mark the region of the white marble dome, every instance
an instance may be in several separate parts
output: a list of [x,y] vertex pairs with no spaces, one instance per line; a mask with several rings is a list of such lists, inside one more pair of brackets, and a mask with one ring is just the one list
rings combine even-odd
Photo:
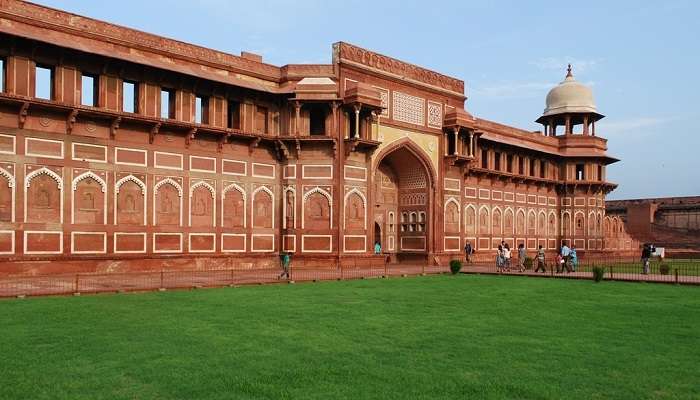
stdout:
[[546,98],[546,106],[542,117],[568,113],[597,113],[597,111],[593,97],[592,91],[590,88],[575,80],[571,71],[571,66],[569,66],[566,78],[555,87],[551,89]]

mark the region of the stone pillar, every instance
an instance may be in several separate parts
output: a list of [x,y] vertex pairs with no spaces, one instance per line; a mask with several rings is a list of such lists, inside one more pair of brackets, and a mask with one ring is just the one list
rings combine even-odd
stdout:
[[373,111],[373,115],[376,115],[376,123],[377,121],[376,128],[377,126],[376,132],[376,136],[373,138],[369,138],[375,140],[379,140],[380,131],[381,123],[381,112],[377,114],[376,111]]
[[591,131],[592,136],[596,136],[595,129],[595,121],[592,121],[591,125],[592,133]]
[[301,104],[299,101],[295,101],[297,102],[294,102],[295,112],[295,118],[294,127],[295,135],[298,136],[300,135],[299,128],[300,114]]
[[474,157],[474,139],[473,132],[471,131],[469,131],[469,155],[470,157]]
[[455,127],[454,129],[453,127],[454,143],[454,156],[459,155],[458,143],[459,127]]
[[359,129],[360,115],[360,111],[361,107],[359,105],[355,105],[354,107],[355,117],[355,128],[353,134],[353,138],[358,138],[359,136]]
[[337,111],[339,104],[335,101],[331,103],[332,119],[332,125],[333,135],[339,134],[338,133],[338,131]]
[[572,133],[571,118],[568,114],[565,118],[565,134],[567,135],[571,135]]
[[587,136],[588,134],[589,136],[589,120],[588,115],[585,115],[583,118],[584,129],[583,130],[583,134]]

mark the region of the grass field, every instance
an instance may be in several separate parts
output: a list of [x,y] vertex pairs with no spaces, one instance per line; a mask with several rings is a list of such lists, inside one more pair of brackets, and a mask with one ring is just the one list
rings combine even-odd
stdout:
[[0,301],[0,399],[304,399],[458,399],[477,398],[540,399],[699,399],[700,393],[700,288],[670,285],[484,276],[431,276],[415,278],[334,282],[136,294],[41,298]]

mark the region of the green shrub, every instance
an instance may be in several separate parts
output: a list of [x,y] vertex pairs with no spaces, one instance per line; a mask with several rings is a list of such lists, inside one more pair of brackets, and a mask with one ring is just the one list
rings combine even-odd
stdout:
[[523,264],[526,270],[531,270],[533,266],[533,258],[528,256],[526,256],[523,262]]
[[452,259],[449,264],[452,274],[456,274],[459,273],[462,267],[462,261],[457,259]]
[[670,266],[667,264],[661,264],[659,268],[659,270],[660,274],[664,275],[668,275],[670,272]]
[[593,278],[595,282],[599,282],[603,280],[604,279],[605,271],[605,267],[597,266],[592,268],[593,276]]

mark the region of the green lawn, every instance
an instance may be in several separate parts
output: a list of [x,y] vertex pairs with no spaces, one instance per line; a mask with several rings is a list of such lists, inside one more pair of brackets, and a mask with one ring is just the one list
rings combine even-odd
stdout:
[[136,294],[41,298],[0,301],[0,399],[250,399],[255,398],[372,399],[502,399],[700,399],[700,288],[651,284],[465,275],[299,284]]

